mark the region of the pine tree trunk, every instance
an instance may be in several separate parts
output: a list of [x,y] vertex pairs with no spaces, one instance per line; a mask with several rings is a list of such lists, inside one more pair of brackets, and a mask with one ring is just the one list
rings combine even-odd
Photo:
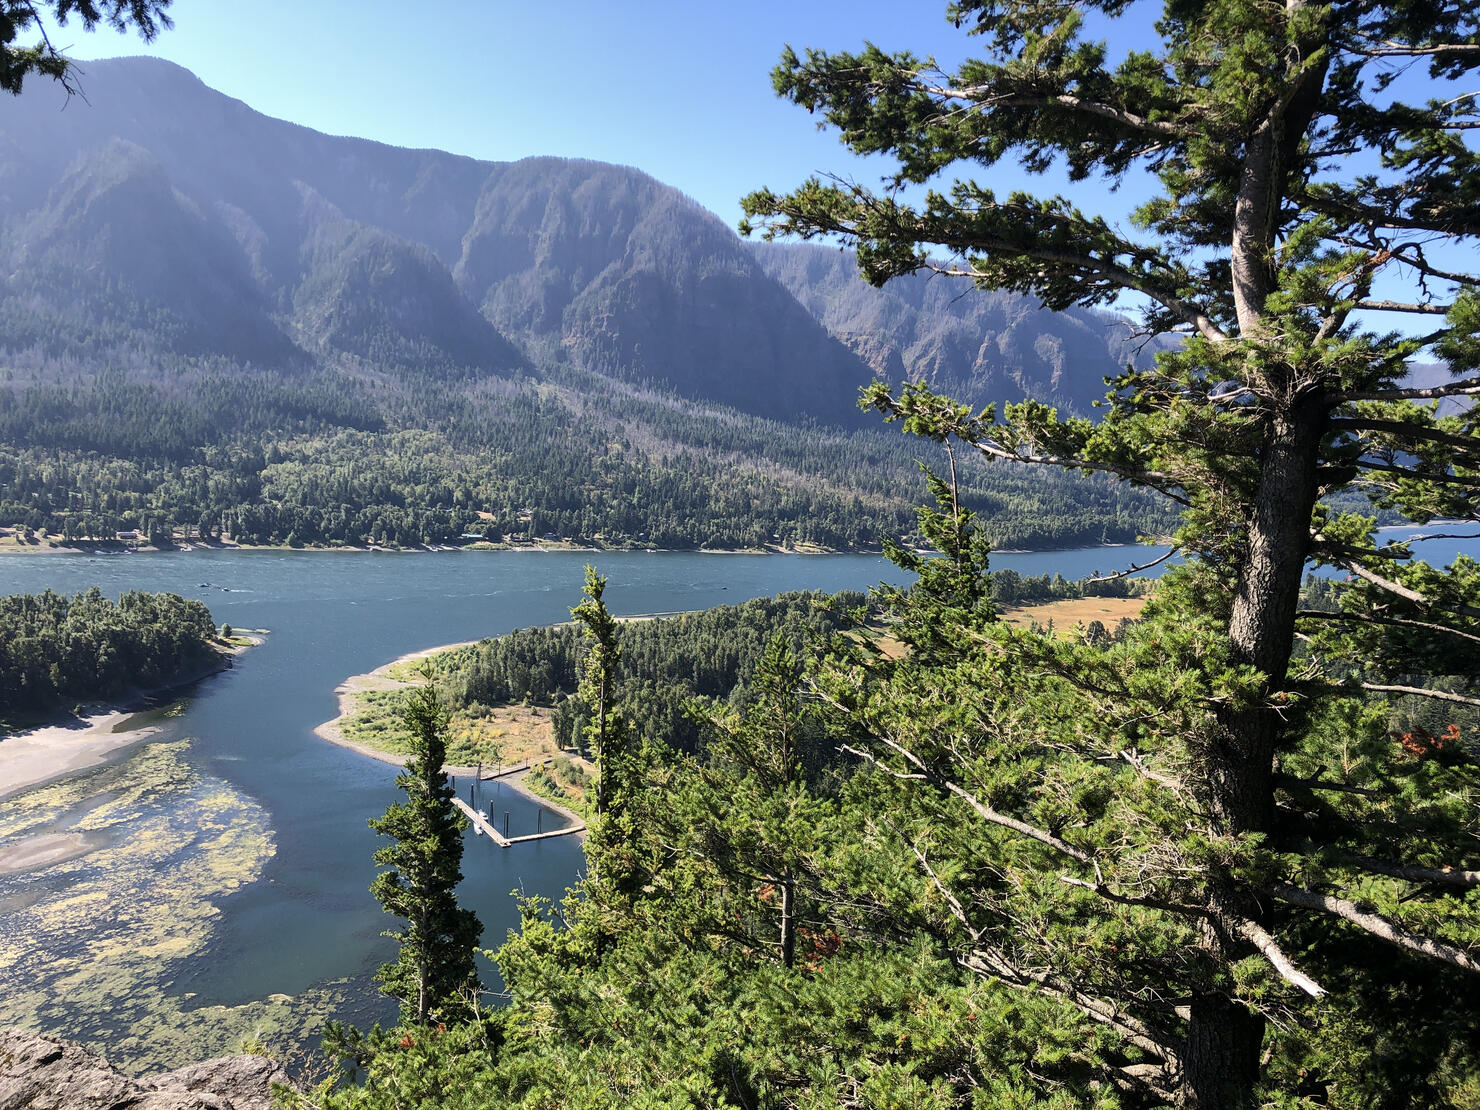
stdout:
[[[1264,675],[1266,693],[1275,695],[1284,684],[1294,639],[1294,625],[1309,543],[1309,525],[1318,490],[1316,474],[1324,410],[1318,399],[1300,398],[1270,420],[1261,454],[1261,475],[1249,526],[1247,551],[1239,576],[1229,624],[1229,637],[1235,661],[1255,667]],[[1205,752],[1204,798],[1219,833],[1235,836],[1270,832],[1274,813],[1273,769],[1283,722],[1273,705],[1261,704],[1251,708],[1221,711]],[[1238,1110],[1253,1105],[1265,1019],[1228,995],[1211,990],[1194,995],[1183,1054],[1183,1076],[1177,1105],[1198,1110]],[[1264,912],[1252,897],[1216,887],[1211,894],[1227,911],[1267,925]],[[1231,930],[1209,928],[1207,943],[1231,962],[1247,954],[1241,942],[1231,941]]]
[[1264,1019],[1223,994],[1206,993],[1193,996],[1191,1018],[1183,1051],[1183,1074],[1177,1101],[1178,1110],[1245,1110],[1252,1106],[1260,1069],[1259,1062],[1264,1026]]
[[781,904],[780,917],[780,940],[781,960],[785,968],[794,967],[795,957],[795,933],[794,880],[788,875],[780,881]]

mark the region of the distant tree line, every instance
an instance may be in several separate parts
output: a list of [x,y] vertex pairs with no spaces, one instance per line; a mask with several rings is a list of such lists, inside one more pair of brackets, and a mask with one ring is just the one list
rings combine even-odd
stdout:
[[[730,549],[809,545],[832,549],[877,548],[880,535],[913,536],[919,461],[930,462],[929,449],[883,430],[841,431],[789,425],[748,416],[717,420],[713,410],[669,397],[631,394],[574,371],[557,392],[508,381],[476,395],[462,384],[412,378],[373,392],[347,378],[307,385],[286,374],[230,373],[213,364],[180,366],[176,376],[145,385],[107,373],[61,385],[0,388],[0,522],[76,540],[132,530],[164,543],[177,533],[271,545],[448,544],[472,536],[517,543],[557,539],[591,546]],[[989,539],[998,546],[1052,548],[1127,541],[1171,526],[1145,495],[1087,475],[1030,475],[1023,467],[974,465],[964,474],[963,495],[982,514]]]
[[186,681],[217,665],[221,657],[213,645],[217,629],[205,604],[175,595],[133,591],[123,594],[115,605],[95,587],[71,597],[48,590],[40,594],[0,597],[0,720],[16,714],[32,714]]
[[1146,596],[1154,587],[1155,579],[1127,577],[1099,579],[1091,577],[1074,580],[1065,579],[1060,573],[1025,576],[1010,568],[990,572],[991,596],[998,605],[1007,606],[1091,597],[1125,598]]

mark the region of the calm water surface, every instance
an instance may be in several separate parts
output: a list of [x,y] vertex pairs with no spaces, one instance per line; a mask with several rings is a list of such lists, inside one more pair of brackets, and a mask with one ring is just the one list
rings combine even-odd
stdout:
[[[151,741],[117,764],[0,803],[0,842],[82,830],[97,850],[69,862],[0,878],[0,1023],[19,1022],[110,1045],[110,1055],[140,1066],[238,1046],[231,1041],[275,1033],[292,1040],[327,1015],[364,1024],[395,1016],[368,978],[393,952],[393,942],[379,935],[391,922],[368,895],[377,840],[365,823],[395,799],[394,768],[318,740],[311,730],[336,714],[335,685],[407,652],[567,619],[590,560],[610,579],[605,599],[619,615],[711,607],[794,589],[861,589],[901,575],[876,555],[819,556],[513,552],[422,554],[199,551],[107,557],[70,555],[0,557],[0,593],[81,590],[96,584],[111,598],[131,589],[174,592],[206,602],[218,622],[270,632],[234,669],[197,685]],[[494,948],[517,921],[511,890],[559,897],[583,866],[579,840],[563,837],[501,850],[469,837],[461,896],[484,922],[484,944]],[[1075,578],[1152,558],[1163,549],[1127,548],[994,556],[992,566]],[[514,835],[535,831],[537,805],[507,792],[493,802]],[[1424,554],[1444,564],[1459,545],[1446,542]],[[124,1026],[150,1030],[133,1042],[119,1041]]]

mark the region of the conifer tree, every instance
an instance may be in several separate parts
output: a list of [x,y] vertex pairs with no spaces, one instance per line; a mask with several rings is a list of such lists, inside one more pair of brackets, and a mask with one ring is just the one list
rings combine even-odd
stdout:
[[[53,0],[39,4],[33,0],[0,0],[0,90],[19,95],[26,75],[34,73],[55,79],[70,95],[80,92],[76,65],[53,44],[50,37],[58,28],[67,26],[69,18],[77,17],[84,31],[91,32],[102,22],[121,32],[132,26],[146,42],[152,40],[160,30],[173,27],[166,10],[171,0]],[[36,41],[28,46],[14,45],[17,35],[36,35]],[[48,32],[47,19],[54,19],[56,26]]]
[[[1102,420],[1065,420],[1035,401],[976,412],[917,385],[871,387],[864,400],[916,433],[965,442],[987,459],[1108,472],[1163,493],[1185,509],[1177,543],[1185,558],[1124,643],[1087,645],[1003,628],[986,608],[921,591],[895,600],[906,655],[833,671],[828,693],[870,740],[857,748],[889,784],[893,849],[914,861],[922,886],[908,912],[930,924],[961,966],[1021,995],[1027,1073],[1046,1087],[1111,1092],[1134,1104],[1245,1108],[1263,1099],[1373,1105],[1451,1105],[1480,1093],[1475,1048],[1480,977],[1480,863],[1472,801],[1479,786],[1472,748],[1403,745],[1388,734],[1385,693],[1475,707],[1480,571],[1469,559],[1431,568],[1404,543],[1376,537],[1373,516],[1334,508],[1369,498],[1417,520],[1476,519],[1480,477],[1474,408],[1438,402],[1480,394],[1480,303],[1472,244],[1480,232],[1479,124],[1480,14],[1468,3],[1168,1],[1156,25],[1124,2],[960,0],[949,12],[986,50],[949,74],[908,53],[786,54],[775,75],[778,92],[832,124],[852,150],[895,158],[898,172],[883,190],[814,178],[786,196],[762,190],[746,199],[752,229],[852,241],[868,281],[928,270],[1035,296],[1052,309],[1135,300],[1148,332],[1180,335],[1176,348],[1116,380]],[[1073,178],[1155,187],[1128,229],[1067,199],[937,179],[1015,157],[1029,175],[1060,166]],[[1303,606],[1302,579],[1311,560],[1350,575],[1334,607]],[[1117,61],[1084,34],[1087,9],[1149,44]],[[1406,382],[1408,363],[1427,351],[1447,365],[1437,385]],[[1375,313],[1399,314],[1412,325],[1394,332]]]
[[[617,670],[622,655],[617,640],[617,622],[603,602],[606,579],[587,565],[581,602],[570,610],[575,621],[583,628],[590,644],[580,666],[580,680],[576,696],[589,713],[584,740],[596,766],[596,796],[587,857],[589,872],[588,890],[597,903],[609,909],[629,903],[638,884],[638,867],[633,857],[632,814],[631,804],[635,775],[631,730],[616,706]],[[603,948],[605,932],[598,929],[598,952]]]
[[374,862],[384,868],[370,888],[385,910],[404,919],[404,927],[388,934],[401,944],[397,960],[382,966],[377,975],[384,991],[402,1001],[403,1018],[424,1025],[433,1017],[460,1012],[478,984],[473,952],[482,928],[474,912],[458,906],[455,889],[461,880],[462,832],[466,823],[451,804],[453,793],[444,770],[446,718],[430,680],[409,698],[402,717],[413,751],[397,781],[407,800],[390,805],[383,816],[369,821],[372,830],[395,841],[375,853]]

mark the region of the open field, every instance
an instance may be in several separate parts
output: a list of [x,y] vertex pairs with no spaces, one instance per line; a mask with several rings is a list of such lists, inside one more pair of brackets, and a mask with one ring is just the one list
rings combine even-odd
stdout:
[[1111,634],[1121,620],[1138,618],[1147,598],[1113,598],[1089,597],[1079,599],[1069,599],[1029,606],[1006,608],[1001,611],[1001,618],[1015,627],[1028,627],[1034,623],[1046,627],[1051,621],[1056,631],[1067,634],[1080,624],[1086,626],[1098,619]]

